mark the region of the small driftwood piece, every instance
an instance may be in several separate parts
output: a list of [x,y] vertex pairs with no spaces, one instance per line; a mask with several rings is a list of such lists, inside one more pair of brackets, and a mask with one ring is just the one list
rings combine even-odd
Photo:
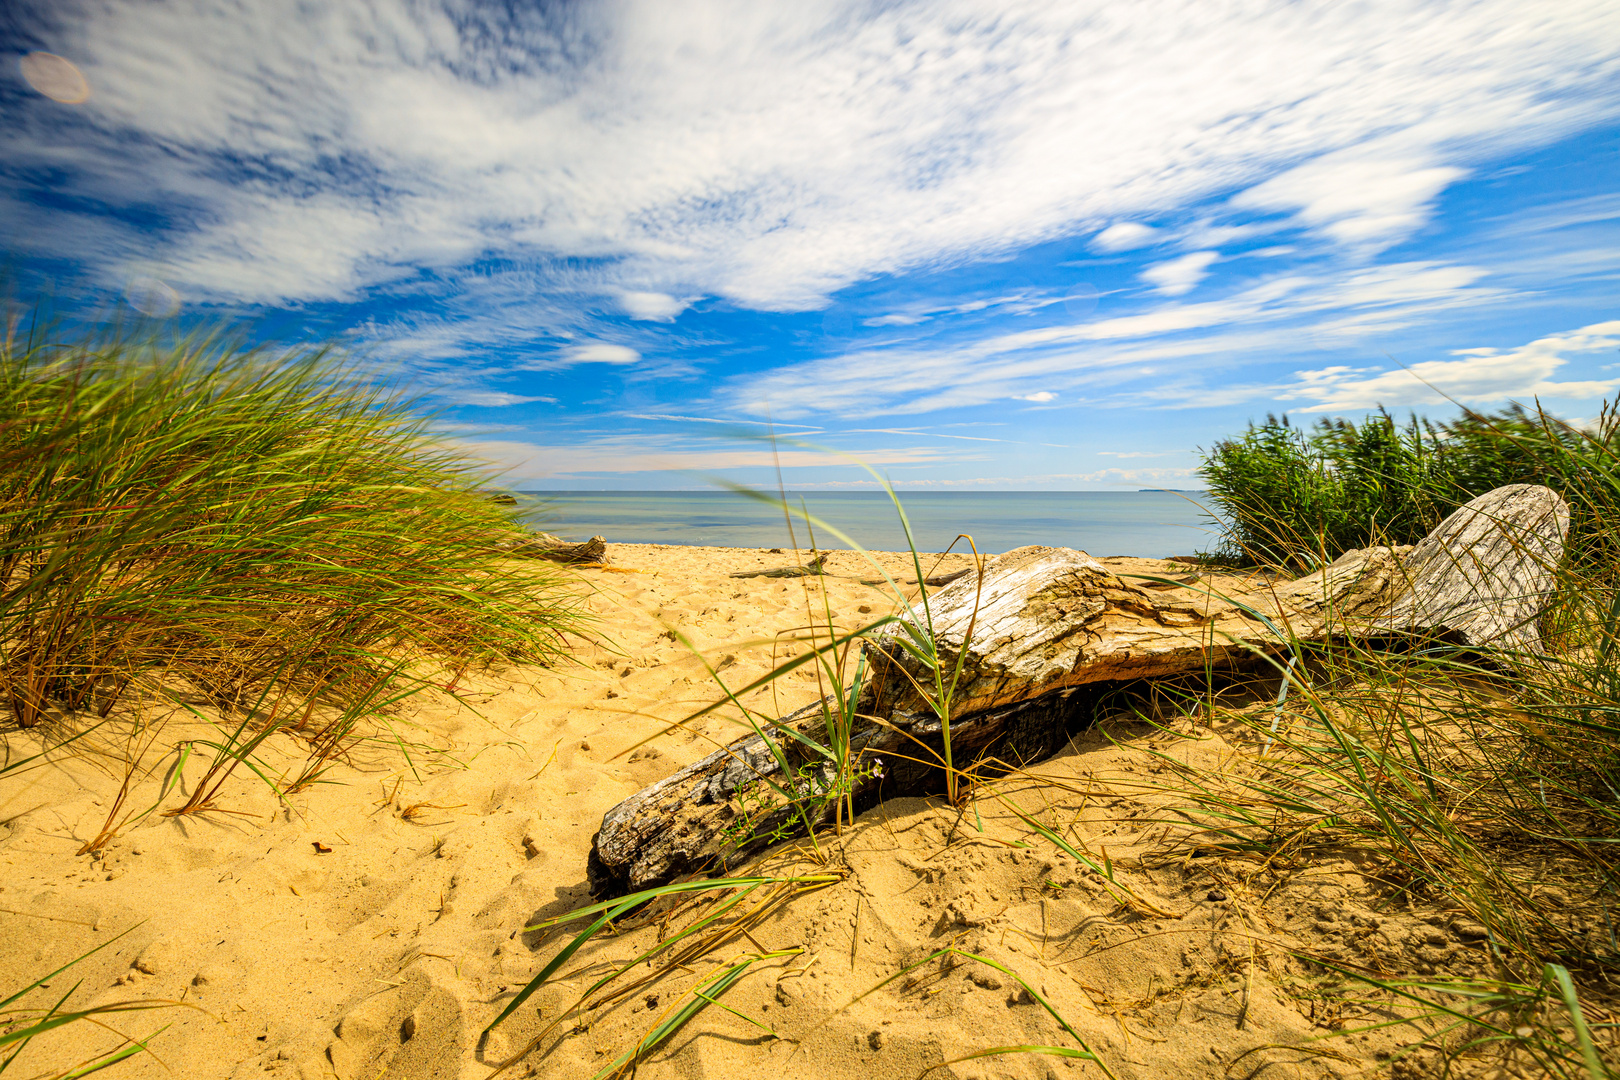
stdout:
[[[1224,597],[1192,586],[1124,580],[1082,551],[1044,547],[1019,548],[988,561],[983,574],[960,578],[905,614],[914,627],[932,625],[935,648],[946,665],[962,662],[951,723],[953,757],[960,767],[984,755],[1031,763],[1060,749],[1075,726],[1089,722],[1094,701],[1120,682],[1241,668],[1300,641],[1412,636],[1495,650],[1510,663],[1541,651],[1536,619],[1551,594],[1569,517],[1562,499],[1545,487],[1515,485],[1486,493],[1452,514],[1416,547],[1355,549],[1316,573]],[[764,739],[752,734],[625,800],[606,814],[590,855],[589,876],[599,894],[649,887],[746,852],[725,835],[737,829],[739,791],[764,779],[786,783]],[[903,760],[941,748],[941,725],[925,694],[933,676],[896,643],[902,629],[891,626],[866,643],[873,674],[859,704],[865,719],[852,735],[852,750],[886,760],[884,778],[869,777],[855,791],[858,802],[939,789],[940,770]],[[776,722],[818,738],[821,719],[819,702]],[[816,761],[789,759],[798,787],[826,785]],[[784,806],[746,830],[758,834],[787,819]],[[797,739],[778,739],[791,754],[803,755]]]
[[[899,579],[903,584],[924,584],[931,588],[943,587],[974,572],[972,568],[964,568],[956,571],[926,577],[922,579],[906,578]],[[888,584],[888,580],[881,578],[874,579],[862,579],[862,584],[876,586]]]
[[793,578],[824,575],[826,572],[824,566],[827,554],[820,554],[806,564],[767,570],[732,573],[729,577],[741,579],[759,577],[778,578]]
[[511,555],[546,559],[562,563],[603,565],[608,562],[605,539],[599,535],[581,543],[571,543],[547,533],[537,532],[531,537],[514,543],[506,542],[499,546]]

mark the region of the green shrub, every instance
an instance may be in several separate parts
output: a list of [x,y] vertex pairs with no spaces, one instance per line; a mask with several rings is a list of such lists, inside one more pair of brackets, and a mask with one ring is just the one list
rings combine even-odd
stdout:
[[1465,412],[1458,420],[1441,424],[1413,415],[1403,426],[1382,410],[1361,420],[1321,420],[1308,430],[1293,427],[1286,416],[1251,425],[1243,435],[1218,442],[1205,455],[1200,472],[1226,528],[1219,557],[1230,562],[1305,568],[1367,544],[1414,544],[1450,512],[1477,495],[1509,483],[1543,483],[1554,487],[1576,506],[1576,537],[1588,542],[1602,529],[1582,508],[1581,487],[1589,482],[1593,455],[1606,453],[1614,431],[1606,410],[1596,432],[1583,432],[1554,417],[1514,406],[1493,415]]

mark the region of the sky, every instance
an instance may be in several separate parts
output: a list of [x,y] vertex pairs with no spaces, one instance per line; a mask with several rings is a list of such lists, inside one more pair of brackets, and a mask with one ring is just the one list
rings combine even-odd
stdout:
[[512,486],[539,489],[693,489],[715,477],[812,489],[872,486],[862,462],[903,489],[1109,490],[1199,485],[1200,451],[1275,412],[1298,422],[1384,409],[1441,417],[1523,401],[1568,418],[1593,417],[1620,381],[1620,0],[969,2],[787,4],[709,0],[491,4],[461,0],[12,0],[0,16],[0,240],[13,290],[104,313],[125,309],[184,324],[241,324],[268,341],[336,340],[423,394],[450,435],[505,470]]

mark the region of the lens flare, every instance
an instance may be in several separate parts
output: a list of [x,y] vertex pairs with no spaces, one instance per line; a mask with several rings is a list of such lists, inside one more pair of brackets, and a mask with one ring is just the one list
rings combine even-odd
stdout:
[[145,276],[133,279],[126,290],[126,298],[132,307],[143,314],[155,318],[167,318],[177,313],[181,305],[180,295],[165,283],[153,277]]
[[58,55],[37,51],[26,54],[20,61],[21,73],[30,86],[42,95],[60,103],[77,104],[85,102],[90,97],[90,87],[84,76],[72,62]]
[[1085,282],[1080,282],[1073,285],[1062,300],[1062,304],[1068,316],[1077,319],[1085,318],[1095,311],[1100,300],[1101,292],[1095,286]]

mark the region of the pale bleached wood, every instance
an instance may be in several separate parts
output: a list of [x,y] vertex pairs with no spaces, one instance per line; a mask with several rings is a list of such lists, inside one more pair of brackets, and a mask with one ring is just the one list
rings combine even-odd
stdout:
[[[958,579],[910,609],[904,618],[933,640],[947,667],[962,662],[952,710],[953,757],[961,765],[990,752],[1004,760],[1031,761],[1059,749],[1072,725],[1083,723],[1099,688],[1130,681],[1238,668],[1289,648],[1292,640],[1318,642],[1337,636],[1375,638],[1419,634],[1518,653],[1540,649],[1534,619],[1550,596],[1569,515],[1563,500],[1547,488],[1518,485],[1486,493],[1451,515],[1415,548],[1361,548],[1304,577],[1219,596],[1199,582],[1168,590],[1120,577],[1082,551],[1045,547],[1023,547],[989,560],[983,571]],[[736,818],[738,789],[759,779],[778,777],[778,765],[761,738],[750,735],[629,798],[606,815],[591,855],[590,876],[599,893],[647,887],[717,862],[723,852],[722,835]],[[891,759],[880,789],[875,778],[862,783],[857,798],[919,793],[938,786],[939,771],[905,763],[899,757],[928,757],[918,744],[941,748],[941,724],[926,700],[933,675],[897,644],[901,629],[892,627],[866,644],[873,675],[860,704],[866,718],[852,736],[854,750]],[[778,721],[815,737],[821,724],[818,704]]]
[[1382,629],[1449,637],[1466,646],[1492,648],[1532,657],[1543,652],[1538,618],[1553,590],[1570,517],[1567,503],[1551,489],[1537,485],[1512,485],[1493,490],[1458,509],[1416,547],[1404,561],[1412,585],[1375,624]]
[[[906,620],[924,632],[931,625],[938,653],[947,669],[961,665],[955,692],[956,710],[965,714],[996,707],[1055,690],[1089,683],[1173,676],[1213,666],[1219,670],[1255,655],[1256,648],[1281,649],[1291,635],[1302,640],[1321,640],[1335,623],[1347,627],[1384,609],[1404,585],[1400,557],[1407,549],[1374,548],[1352,551],[1324,569],[1300,579],[1220,596],[1206,586],[1167,592],[1151,587],[1155,582],[1122,579],[1085,553],[1062,548],[1026,547],[999,556],[987,566],[982,584],[976,577],[959,580],[909,611]],[[900,628],[876,637],[867,651],[875,672],[874,710],[920,710],[933,693],[931,671],[899,645]]]

